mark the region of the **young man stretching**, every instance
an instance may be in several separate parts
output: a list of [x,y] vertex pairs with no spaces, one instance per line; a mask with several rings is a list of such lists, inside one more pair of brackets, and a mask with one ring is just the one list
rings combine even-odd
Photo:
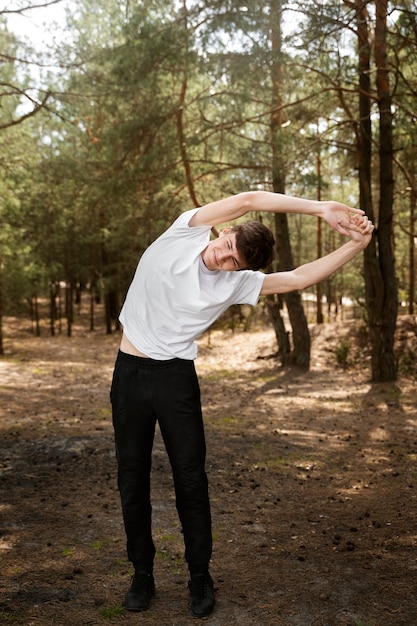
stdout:
[[[340,268],[368,245],[374,227],[362,211],[337,202],[316,202],[268,192],[255,191],[240,194],[185,212],[143,253],[120,315],[123,334],[114,372],[111,393],[118,471],[118,481],[127,541],[127,553],[135,571],[125,602],[126,610],[147,611],[155,591],[153,568],[155,552],[151,528],[150,473],[155,426],[158,421],[173,473],[177,509],[184,534],[185,556],[189,569],[190,610],[196,618],[210,615],[215,603],[213,584],[209,571],[212,548],[211,515],[205,466],[206,448],[198,382],[194,366],[197,349],[194,341],[232,304],[256,304],[261,295],[283,293],[303,289],[321,281]],[[251,211],[299,213],[323,218],[337,231],[350,237],[349,241],[328,255],[289,271],[267,274],[258,271],[271,263],[275,243],[271,232],[259,222],[247,222],[238,226],[225,228],[215,240],[209,241],[212,226],[235,220]]]

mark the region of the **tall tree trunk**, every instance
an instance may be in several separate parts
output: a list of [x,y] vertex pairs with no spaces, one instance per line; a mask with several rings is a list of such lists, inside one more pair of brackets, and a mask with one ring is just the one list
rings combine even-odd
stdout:
[[[272,62],[271,67],[272,83],[271,133],[272,143],[272,179],[274,193],[285,193],[285,176],[284,149],[282,135],[282,93],[283,89],[282,68],[282,39],[281,32],[282,4],[281,0],[271,0],[270,6],[271,21]],[[299,291],[284,295],[293,334],[293,351],[290,355],[290,360],[294,365],[308,369],[310,364],[310,337],[307,323]],[[286,214],[276,213],[275,218],[275,229],[279,266],[280,271],[290,270],[294,268],[287,218]],[[288,354],[288,335],[282,333],[283,324],[275,320],[274,329],[281,329],[279,348],[282,360]],[[275,315],[280,315],[279,307],[270,307],[270,311]]]
[[291,351],[289,336],[285,326],[284,320],[281,314],[281,311],[283,307],[283,300],[282,296],[276,295],[270,295],[266,297],[266,304],[273,326],[278,347],[278,355],[280,358],[282,366],[289,363]]
[[[319,122],[317,126],[317,200],[321,202],[321,185],[322,181],[321,174],[321,152],[320,135]],[[323,288],[322,282],[319,282],[316,286],[316,324],[323,324],[324,319],[323,314],[322,300]],[[322,223],[319,217],[317,220],[317,258],[322,257]]]
[[[188,71],[187,60],[184,61],[183,74],[179,97],[179,101],[176,113],[176,119],[177,133],[181,157],[188,190],[192,201],[195,207],[199,207],[200,205],[197,195],[192,174],[190,161],[188,156],[186,139],[183,116],[186,103],[186,95],[188,83]],[[182,11],[185,28],[188,35],[188,13],[186,0],[183,0],[182,5]]]
[[417,135],[413,130],[410,134],[410,151],[407,157],[407,167],[402,169],[408,184],[407,190],[409,193],[409,227],[408,231],[409,253],[408,257],[409,261],[409,274],[408,297],[408,312],[410,315],[414,314],[415,308],[415,296],[416,264],[415,248],[416,226],[417,192],[417,185],[415,161],[417,157]]
[[53,285],[51,285],[50,288],[50,330],[51,336],[55,336],[55,309],[56,311],[55,302],[55,296],[53,292]]
[[95,329],[95,289],[93,283],[91,283],[90,288],[90,298],[89,296],[90,304],[89,311],[90,327],[90,331],[94,331]]
[[57,283],[58,287],[58,309],[57,314],[59,326],[59,334],[62,334],[62,319],[63,317],[62,312],[63,308],[62,299],[63,301],[62,295],[62,291],[60,282]]
[[73,313],[73,287],[72,282],[67,282],[65,293],[65,304],[67,324],[67,337],[72,337]]
[[357,142],[360,194],[360,205],[376,225],[376,230],[371,242],[364,252],[364,268],[367,310],[369,322],[372,380],[376,382],[396,380],[396,364],[394,352],[394,340],[397,312],[397,290],[392,243],[393,203],[393,152],[391,103],[387,57],[387,0],[375,0],[376,13],[374,43],[374,57],[377,70],[376,82],[379,112],[379,187],[380,193],[378,219],[376,224],[372,195],[372,138],[371,115],[371,38],[369,30],[370,20],[365,3],[360,0],[355,0],[357,15],[359,54],[359,108],[360,116]]
[[35,327],[35,334],[36,338],[41,336],[40,322],[38,297],[36,293],[35,294],[33,298],[33,319]]
[[408,311],[410,315],[414,313],[415,287],[415,255],[414,251],[415,243],[415,220],[417,199],[415,190],[411,187],[410,194],[410,209],[409,232],[409,293],[408,298],[409,300]]
[[379,116],[379,185],[380,189],[378,230],[379,256],[380,267],[384,285],[384,297],[378,308],[380,315],[372,331],[372,377],[374,381],[382,381],[395,380],[397,375],[394,348],[394,342],[398,304],[398,292],[395,268],[393,246],[393,199],[394,189],[393,166],[393,138],[391,100],[387,54],[387,18],[388,4],[387,0],[375,0],[376,12],[374,54],[377,70],[376,82],[377,86]]
[[106,334],[112,334],[112,323],[111,312],[110,295],[106,292],[104,296],[105,314],[105,320]]

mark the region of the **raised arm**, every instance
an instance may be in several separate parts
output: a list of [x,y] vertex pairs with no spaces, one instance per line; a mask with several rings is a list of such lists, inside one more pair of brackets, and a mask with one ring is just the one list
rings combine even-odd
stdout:
[[297,290],[301,290],[320,282],[328,277],[352,259],[369,244],[374,228],[373,224],[365,217],[360,217],[356,216],[355,220],[361,233],[353,229],[350,230],[351,240],[329,254],[314,261],[300,266],[293,270],[267,274],[264,279],[261,295],[268,295],[282,293],[286,293]]
[[190,220],[190,226],[208,225],[213,226],[234,220],[250,212],[296,213],[314,216],[325,219],[332,228],[345,235],[349,234],[349,230],[358,228],[352,218],[355,214],[361,216],[365,213],[360,209],[352,208],[342,203],[331,201],[316,201],[263,191],[249,191],[207,204],[199,209]]

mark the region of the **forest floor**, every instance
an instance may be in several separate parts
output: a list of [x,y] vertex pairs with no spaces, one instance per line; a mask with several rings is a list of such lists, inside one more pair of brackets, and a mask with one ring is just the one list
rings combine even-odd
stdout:
[[[214,551],[211,569],[218,595],[214,614],[200,622],[213,626],[417,626],[417,385],[415,375],[401,376],[396,383],[371,384],[368,355],[362,351],[358,323],[346,322],[312,327],[312,364],[309,372],[281,368],[272,356],[276,343],[270,328],[247,332],[214,330],[200,341],[200,354],[196,363],[200,378],[208,447],[208,468],[213,514]],[[18,319],[6,319],[5,355],[0,361],[0,624],[34,626],[101,625],[186,626],[197,623],[188,612],[187,574],[169,467],[159,432],[156,437],[152,479],[157,594],[148,612],[135,615],[122,610],[123,597],[130,583],[131,569],[125,555],[125,542],[118,496],[109,399],[109,387],[119,338],[75,327],[73,339],[61,336],[34,338]],[[400,323],[399,340],[406,362],[416,353],[416,321],[408,317]]]

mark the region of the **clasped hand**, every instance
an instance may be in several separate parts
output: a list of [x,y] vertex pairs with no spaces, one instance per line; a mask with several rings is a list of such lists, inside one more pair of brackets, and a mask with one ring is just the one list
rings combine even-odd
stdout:
[[363,244],[364,248],[368,245],[371,239],[374,229],[374,225],[370,219],[365,215],[361,216],[357,215],[352,216],[351,226],[346,227],[352,240]]
[[326,220],[329,225],[340,233],[351,237],[353,241],[361,242],[366,246],[370,241],[374,227],[372,221],[365,215],[363,210],[350,207],[342,203],[331,201],[322,203],[322,217]]

